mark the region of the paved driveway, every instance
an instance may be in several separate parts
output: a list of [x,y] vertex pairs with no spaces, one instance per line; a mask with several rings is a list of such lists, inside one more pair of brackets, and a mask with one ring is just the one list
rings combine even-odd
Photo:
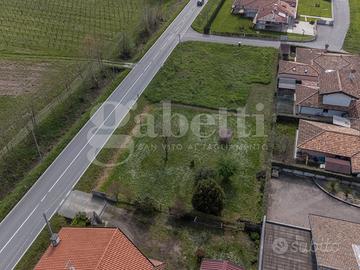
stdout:
[[352,221],[360,223],[360,208],[353,207],[343,203],[327,195],[316,187],[311,181],[304,178],[299,178],[291,176],[282,176],[278,179],[271,179],[270,183],[268,203],[267,219],[283,223],[309,228],[308,215],[312,213],[325,216]]

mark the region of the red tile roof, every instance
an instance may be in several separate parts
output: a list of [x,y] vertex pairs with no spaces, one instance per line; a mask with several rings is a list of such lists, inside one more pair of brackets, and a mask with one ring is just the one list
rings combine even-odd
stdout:
[[236,265],[231,262],[222,260],[215,260],[207,259],[203,259],[200,268],[200,270],[243,270],[245,269],[241,267]]
[[[303,85],[310,81],[310,83],[317,82],[317,94],[312,90],[302,87],[298,89],[297,94],[301,94],[301,98],[297,99],[298,105],[337,110],[343,111],[345,107],[348,112],[348,106],[341,107],[330,105],[325,106],[322,102],[322,96],[337,93],[341,93],[350,97],[353,99],[360,100],[360,57],[353,55],[327,52],[323,50],[317,49],[300,48],[298,47],[296,51],[296,57],[295,61],[280,61],[279,66],[279,76],[287,78],[293,78],[302,81]],[[310,87],[314,89],[315,87]]]
[[35,270],[63,270],[72,265],[77,270],[153,270],[164,269],[164,264],[157,261],[150,261],[126,236],[126,235],[116,228],[79,228],[65,227],[60,230],[59,236],[61,240],[58,246],[54,247],[50,246],[36,265]]
[[304,120],[300,120],[299,125],[298,143],[297,146],[299,149],[324,153],[331,155],[340,156],[351,159],[352,173],[356,173],[360,172],[360,131],[350,128],[342,127],[330,124]]

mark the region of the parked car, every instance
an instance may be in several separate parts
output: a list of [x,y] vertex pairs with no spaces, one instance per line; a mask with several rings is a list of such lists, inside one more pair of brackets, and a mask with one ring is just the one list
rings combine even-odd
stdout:
[[197,2],[197,6],[202,6],[204,4],[204,0],[198,0]]

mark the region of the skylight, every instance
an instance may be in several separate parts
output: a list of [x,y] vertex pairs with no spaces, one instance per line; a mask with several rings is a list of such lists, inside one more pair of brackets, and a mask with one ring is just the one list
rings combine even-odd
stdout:
[[360,245],[357,245],[353,244],[352,247],[355,254],[355,255],[359,269],[360,269]]

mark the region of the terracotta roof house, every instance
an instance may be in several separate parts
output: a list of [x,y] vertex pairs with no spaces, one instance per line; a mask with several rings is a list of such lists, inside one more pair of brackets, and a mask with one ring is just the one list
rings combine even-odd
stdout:
[[217,260],[207,259],[203,259],[201,263],[200,270],[244,270],[244,268],[240,267],[229,261],[223,260]]
[[352,109],[360,99],[360,57],[347,54],[331,53],[324,50],[301,48],[297,48],[295,61],[280,61],[279,65],[278,78],[279,82],[278,87],[278,92],[280,96],[282,91],[293,91],[294,109],[295,113],[300,114],[332,117],[333,115],[345,117],[354,117],[355,111]]
[[332,270],[355,270],[360,269],[360,224],[333,218],[310,214],[309,219],[310,228],[303,228],[267,220],[264,223],[260,255],[259,262],[259,269],[266,270],[282,269],[291,270]]
[[253,19],[253,22],[256,29],[263,30],[281,31],[285,31],[294,24],[297,14],[297,0],[234,0],[231,11],[233,15],[234,14]]
[[[318,269],[332,269],[347,270],[360,269],[360,224],[347,221],[315,215],[309,215],[309,219],[313,242],[316,247],[315,253]],[[330,247],[325,244],[331,244]]]
[[325,165],[325,170],[346,174],[360,174],[360,131],[352,128],[317,122],[304,120],[300,120],[296,139],[297,143],[297,158],[306,160],[306,163],[311,162]]
[[64,227],[59,231],[60,243],[56,246],[49,246],[35,267],[34,270],[62,270],[66,269],[87,270],[164,270],[165,264],[159,261],[148,259],[118,228],[86,228]]

